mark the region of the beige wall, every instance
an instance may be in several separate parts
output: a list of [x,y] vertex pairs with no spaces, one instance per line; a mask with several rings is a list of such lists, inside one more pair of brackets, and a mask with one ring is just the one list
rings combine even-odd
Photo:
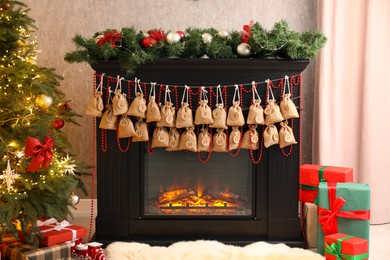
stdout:
[[[30,15],[36,20],[38,46],[41,51],[38,56],[38,63],[43,66],[52,67],[65,78],[61,87],[71,101],[71,106],[76,112],[83,114],[88,100],[91,96],[93,71],[88,64],[68,64],[63,59],[65,53],[76,49],[71,40],[77,32],[86,37],[90,37],[96,32],[111,28],[119,29],[133,25],[140,30],[146,30],[154,28],[160,28],[166,30],[182,30],[188,27],[210,27],[240,30],[244,24],[248,24],[250,20],[259,21],[265,28],[270,29],[274,23],[282,19],[287,20],[293,30],[299,31],[316,30],[317,1],[313,0],[157,0],[153,1],[149,0],[66,0],[23,0],[31,9]],[[303,96],[304,107],[303,116],[304,125],[303,136],[303,162],[311,162],[311,135],[315,60],[309,66],[303,74],[304,83]],[[78,155],[78,159],[90,163],[91,159],[92,145],[91,141],[92,121],[90,117],[83,117],[77,120],[82,126],[65,125],[64,130],[72,144],[74,150]],[[85,178],[84,182],[89,187],[91,178]]]

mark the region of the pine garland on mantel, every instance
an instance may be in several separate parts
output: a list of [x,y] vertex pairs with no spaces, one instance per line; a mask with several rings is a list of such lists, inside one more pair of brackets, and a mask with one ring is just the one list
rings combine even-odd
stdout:
[[257,22],[244,25],[242,31],[235,31],[217,30],[213,28],[204,29],[194,28],[189,28],[183,31],[165,33],[161,30],[150,30],[146,33],[141,31],[137,31],[134,27],[123,28],[120,32],[109,29],[102,32],[97,32],[93,37],[88,39],[77,34],[73,39],[78,50],[66,53],[65,60],[70,63],[81,62],[86,62],[90,64],[95,64],[101,61],[118,61],[127,75],[133,74],[138,65],[155,61],[164,58],[203,58],[226,59],[242,57],[251,58],[282,59],[307,59],[314,58],[327,41],[326,37],[320,32],[296,32],[291,29],[285,19],[275,23],[271,30],[266,30]]

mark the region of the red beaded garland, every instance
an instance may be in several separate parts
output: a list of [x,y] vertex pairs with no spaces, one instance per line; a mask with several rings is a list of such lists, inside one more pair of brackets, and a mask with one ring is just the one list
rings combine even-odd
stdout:
[[[260,153],[258,158],[257,161],[254,157],[252,146],[252,144],[253,143],[249,142],[249,152],[251,159],[252,163],[257,164],[255,165],[259,164],[262,158],[263,152],[263,144],[264,140],[263,136],[264,128],[265,130],[264,125],[262,131],[262,132],[260,140],[261,140],[260,145]],[[252,138],[252,132],[249,132],[249,136],[251,140]]]
[[[208,129],[210,138],[209,151],[208,149],[207,155],[204,159],[203,157],[202,159],[201,152],[197,151],[197,156],[199,161],[205,164],[209,161],[211,157],[213,141],[212,137],[212,133],[210,133],[211,129]],[[197,134],[199,137],[199,126],[197,126]]]
[[[229,154],[233,157],[237,157],[239,154],[241,150],[242,141],[243,135],[243,128],[241,125],[240,130],[240,140],[238,148],[235,153],[233,151],[229,150]],[[227,142],[229,147],[230,141],[228,137],[228,130],[226,130]]]

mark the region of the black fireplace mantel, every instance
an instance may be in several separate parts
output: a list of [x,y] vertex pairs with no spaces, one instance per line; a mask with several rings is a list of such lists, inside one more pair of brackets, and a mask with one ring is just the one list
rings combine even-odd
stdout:
[[[283,156],[278,146],[273,146],[264,150],[262,162],[254,168],[254,181],[260,190],[256,190],[255,210],[251,218],[203,218],[186,220],[182,218],[159,219],[144,218],[140,207],[143,160],[141,155],[145,153],[145,144],[133,143],[128,152],[124,153],[118,149],[114,131],[107,133],[108,151],[101,151],[101,129],[97,128],[97,187],[98,209],[96,224],[96,239],[105,243],[113,241],[130,241],[147,242],[153,244],[167,244],[180,240],[203,239],[216,239],[226,243],[245,244],[255,241],[283,242],[296,246],[305,247],[305,243],[301,233],[298,200],[300,152],[300,144],[294,145],[290,156]],[[162,84],[177,85],[205,86],[242,83],[259,82],[269,79],[281,79],[286,75],[293,76],[300,74],[308,64],[308,60],[243,59],[164,59],[152,63],[140,65],[133,76],[141,79],[145,82],[157,82]],[[112,61],[106,61],[91,65],[96,72],[114,77],[120,75],[130,79],[123,71],[119,63]],[[293,133],[299,142],[301,119],[293,119],[295,127]],[[294,86],[294,97],[301,97],[300,88]],[[298,108],[300,98],[295,98],[294,102]],[[173,223],[177,230],[171,231]],[[274,94],[279,98],[279,92]]]

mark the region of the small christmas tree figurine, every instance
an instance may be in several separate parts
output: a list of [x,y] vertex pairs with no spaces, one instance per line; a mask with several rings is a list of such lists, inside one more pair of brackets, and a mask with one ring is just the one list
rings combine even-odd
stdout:
[[24,4],[18,1],[0,0],[0,150],[0,223],[3,227],[3,231],[8,230],[16,235],[20,230],[25,233],[28,242],[37,245],[39,232],[36,223],[39,218],[55,218],[61,221],[71,214],[69,208],[72,204],[70,198],[73,190],[84,187],[79,178],[81,171],[82,165],[73,158],[69,150],[70,145],[61,129],[65,122],[75,123],[71,118],[76,115],[70,107],[63,93],[58,89],[60,77],[50,69],[36,65],[35,59],[37,45],[30,35],[34,28],[33,21],[27,14],[28,10]]

